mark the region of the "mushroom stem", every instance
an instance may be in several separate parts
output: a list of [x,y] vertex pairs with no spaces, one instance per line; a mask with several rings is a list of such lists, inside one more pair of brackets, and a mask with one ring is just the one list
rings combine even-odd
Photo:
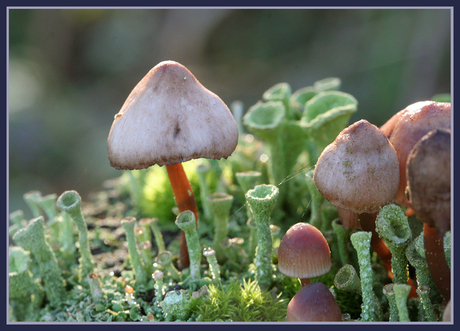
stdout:
[[[187,210],[192,211],[195,215],[196,226],[198,226],[198,212],[195,197],[192,188],[183,168],[182,163],[176,163],[178,164],[166,165],[166,169],[170,180],[173,192],[179,212],[179,214]],[[187,268],[190,264],[186,240],[184,231],[182,231],[180,238],[180,256],[181,268]]]
[[311,283],[310,278],[299,278],[300,282],[301,282],[301,286],[303,287],[310,284]]
[[441,294],[447,302],[450,300],[450,271],[445,256],[443,244],[443,238],[439,234],[438,230],[434,227],[430,227],[427,223],[424,223],[423,231],[424,235],[425,256],[431,276]]

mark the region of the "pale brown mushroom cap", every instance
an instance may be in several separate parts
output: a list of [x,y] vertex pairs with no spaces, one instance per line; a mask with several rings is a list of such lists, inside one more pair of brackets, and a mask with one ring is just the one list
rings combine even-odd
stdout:
[[330,249],[327,241],[319,229],[308,223],[299,222],[288,229],[281,241],[278,250],[278,267],[281,273],[290,277],[301,278],[311,278],[320,276],[327,273],[331,267],[331,262]]
[[380,129],[386,134],[396,151],[399,163],[400,173],[400,181],[398,190],[396,196],[396,200],[400,203],[407,206],[409,205],[405,193],[407,181],[406,176],[406,168],[408,155],[416,143],[428,132],[435,129],[451,129],[451,104],[431,101],[419,101],[408,106],[391,117]]
[[315,167],[314,176],[315,183],[322,196],[336,206],[358,213],[378,213],[379,207],[392,202],[399,186],[399,165],[395,150],[381,130],[374,125],[365,120],[360,120],[344,129],[331,144],[326,147],[321,154]]
[[210,158],[215,159],[226,158],[235,150],[238,140],[238,131],[236,123],[229,109],[219,97],[201,85],[191,72],[185,66],[173,61],[164,61],[155,66],[148,73],[136,86],[130,94],[119,112],[115,117],[107,140],[108,155],[111,165],[118,169],[143,169],[155,164],[162,166],[178,163],[198,158]]

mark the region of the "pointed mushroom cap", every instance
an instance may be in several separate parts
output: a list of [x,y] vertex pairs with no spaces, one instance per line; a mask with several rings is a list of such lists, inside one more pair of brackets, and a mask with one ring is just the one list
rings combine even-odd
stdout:
[[314,181],[321,194],[335,206],[358,213],[378,213],[379,207],[392,202],[399,186],[399,165],[395,150],[383,132],[374,125],[365,120],[360,120],[345,128],[330,145],[325,148],[318,159],[314,172]]
[[173,61],[164,61],[155,66],[148,73],[136,86],[130,94],[118,114],[116,114],[107,140],[108,155],[111,165],[118,169],[143,169],[155,164],[163,166],[182,162],[197,158],[210,158],[215,159],[226,158],[235,150],[238,139],[238,131],[236,123],[230,111],[223,101],[215,94],[205,88],[185,66]]
[[327,241],[319,229],[308,223],[299,222],[288,229],[283,237],[278,249],[278,267],[281,273],[289,277],[302,278],[311,278],[320,276],[329,272],[332,264],[331,262],[330,249]]

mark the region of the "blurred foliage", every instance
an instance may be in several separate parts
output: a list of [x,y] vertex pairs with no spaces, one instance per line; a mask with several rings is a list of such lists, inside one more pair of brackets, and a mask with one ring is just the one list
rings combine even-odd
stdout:
[[378,126],[382,125],[391,115],[412,103],[451,91],[451,11],[447,9],[205,9],[8,9],[9,55],[8,109],[9,123],[9,212],[25,208],[22,194],[37,188],[45,194],[72,189],[78,190],[83,196],[100,188],[103,180],[119,176],[121,172],[110,167],[107,157],[106,141],[113,119],[134,86],[158,62],[169,59],[177,61],[188,67],[202,84],[218,95],[229,105],[236,100],[242,100],[245,113],[268,88],[281,81],[289,83],[294,91],[325,77],[340,77],[345,90],[357,98],[360,106],[350,122],[363,118]]

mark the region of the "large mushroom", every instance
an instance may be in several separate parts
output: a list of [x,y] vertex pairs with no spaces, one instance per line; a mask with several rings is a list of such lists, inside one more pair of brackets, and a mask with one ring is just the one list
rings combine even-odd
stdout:
[[399,183],[399,166],[396,151],[382,131],[374,125],[365,120],[360,120],[345,128],[330,145],[325,148],[319,158],[314,171],[314,181],[319,191],[326,199],[339,208],[358,214],[361,227],[364,231],[372,232],[371,246],[385,264],[388,270],[391,270],[391,253],[383,241],[377,234],[375,230],[375,219],[380,207],[393,202]]
[[[426,134],[430,131],[436,129],[451,129],[451,104],[431,101],[419,101],[408,106],[394,115],[380,128],[388,138],[390,142],[394,147],[398,157],[399,165],[400,180],[398,190],[394,199],[400,204],[409,207],[411,207],[405,193],[407,184],[406,169],[408,155],[416,143]],[[408,214],[412,212],[411,208],[408,208]]]
[[[181,163],[195,158],[210,158],[214,159],[227,158],[235,150],[238,140],[238,128],[230,111],[224,102],[216,95],[203,86],[185,66],[173,61],[164,61],[153,67],[131,92],[120,110],[115,116],[107,141],[108,157],[112,167],[123,170],[143,169],[153,165],[165,166],[170,180],[179,212],[190,210],[195,214],[198,226],[198,214],[194,195]],[[187,267],[189,263],[185,237],[182,232],[180,254],[182,267]]]

